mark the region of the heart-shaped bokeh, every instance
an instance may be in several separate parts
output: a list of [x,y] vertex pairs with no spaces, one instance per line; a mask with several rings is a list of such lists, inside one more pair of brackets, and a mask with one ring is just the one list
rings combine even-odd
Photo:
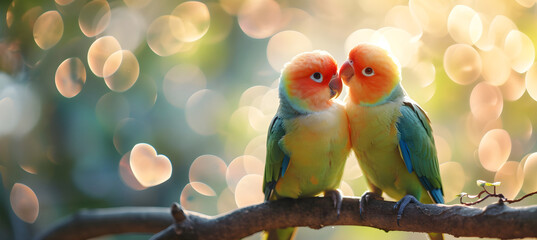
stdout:
[[162,155],[158,155],[155,149],[151,145],[144,143],[137,143],[133,148],[131,152],[130,161],[130,166],[135,177],[143,186],[148,187],[154,186],[162,183],[166,181],[171,177],[172,171],[172,165],[170,161],[166,156]]

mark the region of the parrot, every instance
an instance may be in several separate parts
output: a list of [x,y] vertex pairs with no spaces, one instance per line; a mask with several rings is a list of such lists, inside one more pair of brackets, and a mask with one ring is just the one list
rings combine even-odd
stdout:
[[[400,67],[395,57],[382,47],[371,43],[360,43],[349,52],[348,58],[341,66],[339,74],[344,84],[348,86],[348,94],[344,101],[349,120],[349,125],[352,147],[364,176],[369,189],[362,197],[360,203],[360,216],[369,199],[380,199],[383,192],[398,201],[395,206],[398,226],[404,209],[410,203],[444,203],[442,186],[436,149],[429,118],[424,110],[414,101],[409,97],[401,84],[402,77]],[[441,233],[429,233],[430,239],[444,239]]]
[[[285,64],[281,72],[279,87],[279,107],[269,126],[266,145],[267,149],[262,190],[266,201],[272,201],[284,198],[300,198],[317,196],[322,193],[326,197],[330,197],[339,216],[343,194],[338,189],[343,173],[345,162],[351,150],[350,137],[348,129],[348,119],[343,104],[334,99],[341,93],[343,85],[338,74],[338,67],[334,58],[326,51],[316,50],[299,54]],[[290,227],[281,229],[269,230],[263,234],[263,239],[293,239],[297,228]]]

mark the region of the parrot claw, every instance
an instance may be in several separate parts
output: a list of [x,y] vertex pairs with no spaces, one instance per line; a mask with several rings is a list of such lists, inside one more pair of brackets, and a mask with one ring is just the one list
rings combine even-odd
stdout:
[[379,200],[383,200],[383,197],[376,193],[367,191],[361,196],[360,201],[360,208],[359,206],[360,217],[363,218],[363,214],[365,211],[364,209],[366,204],[372,199]]
[[410,195],[406,195],[394,205],[394,210],[397,210],[397,225],[400,226],[400,220],[401,220],[404,209],[409,203],[417,203],[421,204],[414,196]]
[[342,192],[338,189],[334,189],[336,190],[328,190],[324,192],[325,197],[326,196],[328,196],[332,199],[334,207],[335,209],[336,207],[337,215],[338,219],[339,217],[341,208],[343,197]]

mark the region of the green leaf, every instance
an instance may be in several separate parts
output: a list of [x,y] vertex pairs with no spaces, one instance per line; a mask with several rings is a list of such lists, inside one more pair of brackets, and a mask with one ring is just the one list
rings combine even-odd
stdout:
[[479,187],[482,187],[486,185],[488,183],[486,181],[482,180],[477,180],[476,182]]

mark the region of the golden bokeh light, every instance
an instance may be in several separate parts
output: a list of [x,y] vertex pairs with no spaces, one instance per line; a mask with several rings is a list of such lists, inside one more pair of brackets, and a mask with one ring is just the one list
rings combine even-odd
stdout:
[[270,87],[260,85],[256,85],[249,88],[242,93],[239,102],[239,106],[249,106],[260,107],[263,96],[272,88],[268,88]]
[[192,42],[197,40],[204,36],[207,32],[209,28],[210,22],[210,15],[208,7],[204,3],[195,1],[188,1],[180,4],[173,10],[171,15],[175,16],[181,19],[184,27],[182,28],[172,28],[172,34],[178,39],[185,42]]
[[[279,106],[279,89],[277,88],[272,88],[268,91],[262,96],[259,108],[263,113],[271,119],[276,113]],[[268,126],[270,122],[265,125]]]
[[141,13],[137,11],[133,11],[127,7],[114,7],[111,12],[112,16],[108,25],[101,35],[113,36],[117,39],[123,49],[134,51],[136,51],[140,46],[142,42],[145,42],[145,33],[147,25],[146,21],[144,17]]
[[457,194],[461,193],[463,188],[465,184],[466,174],[463,167],[457,162],[449,162],[445,162],[440,164],[440,174],[442,179],[444,195],[444,199],[446,203],[453,201],[456,197]]
[[535,58],[535,48],[531,39],[525,34],[517,30],[511,30],[506,37],[505,41],[504,50],[507,55],[511,61],[511,65],[512,69],[519,73],[523,73],[529,70],[533,63]]
[[61,39],[63,35],[64,28],[64,24],[61,16],[58,11],[47,11],[39,16],[35,22],[33,28],[33,36],[36,43],[41,49],[46,50],[51,48],[58,43]]
[[511,71],[511,66],[509,58],[504,51],[497,47],[493,47],[491,50],[485,51],[480,52],[481,57],[483,66],[482,73],[483,79],[488,83],[495,86],[499,86],[504,84],[508,79],[510,75]]
[[96,39],[89,48],[87,58],[88,63],[89,67],[94,74],[99,77],[103,77],[103,69],[108,58],[114,53],[121,50],[121,47],[117,39],[111,36],[107,36]]
[[94,0],[87,3],[80,11],[78,20],[79,26],[83,34],[89,37],[93,37],[103,32],[108,25],[110,21],[111,17],[111,10],[109,5],[106,0]]
[[224,125],[220,118],[222,117],[221,113],[226,109],[226,100],[221,93],[213,90],[203,89],[196,92],[188,98],[185,108],[185,113],[188,125],[197,133],[203,135],[212,135],[217,133],[220,127]]
[[504,100],[511,101],[515,101],[519,99],[520,99],[526,90],[524,75],[512,70],[510,75],[507,81],[502,85],[500,87],[501,92],[504,99]]
[[206,86],[206,78],[203,72],[197,66],[189,64],[184,64],[180,65],[177,65],[170,69],[166,74],[162,83],[163,92],[165,97],[168,102],[176,107],[181,108],[185,108],[186,103],[189,97],[196,92],[205,88]]
[[59,6],[64,6],[68,5],[74,1],[75,0],[55,0],[56,4],[61,5]]
[[147,6],[151,1],[152,0],[123,0],[123,1],[128,7],[137,8],[142,8]]
[[[202,183],[206,185],[215,192],[221,192],[226,186],[226,171],[227,167],[225,162],[220,158],[214,155],[203,155],[196,158],[190,166],[189,173],[189,179],[190,183],[197,182]],[[197,184],[192,184],[192,188],[197,191],[201,194],[208,196],[207,187]]]
[[522,6],[527,8],[531,8],[537,1],[535,0],[516,0],[516,2],[520,4]]
[[227,169],[226,174],[226,181],[229,189],[233,192],[235,192],[235,189],[239,181],[245,176],[249,174],[253,174],[262,175],[264,174],[264,165],[262,161],[255,157],[247,155],[243,155],[236,158],[230,163]]
[[522,188],[525,193],[529,193],[537,191],[537,153],[533,153],[526,157],[524,164],[523,162],[520,163],[525,165],[519,167],[523,167],[523,177],[524,175],[523,183],[524,181],[523,186]]
[[352,188],[346,181],[342,180],[340,183],[339,189],[341,190],[343,196],[354,196],[354,192]]
[[365,28],[363,29],[359,29],[350,34],[346,39],[344,45],[345,53],[349,53],[354,47],[360,43],[366,42],[367,43],[372,43],[373,36],[376,34],[376,30],[370,29]]
[[39,215],[39,202],[37,197],[35,193],[31,188],[24,184],[19,183],[15,183],[11,189],[10,198],[11,207],[16,216],[20,218],[23,221],[29,223],[34,223]]
[[487,132],[483,137],[479,145],[478,152],[479,159],[482,166],[487,170],[492,172],[496,172],[508,159],[510,155],[512,146],[510,136],[508,132],[502,129],[494,129]]
[[141,184],[136,178],[130,166],[130,151],[125,154],[122,157],[119,163],[119,173],[122,180],[126,185],[132,189],[139,191],[147,188]]
[[412,35],[412,38],[420,38],[423,33],[421,26],[410,10],[409,6],[397,5],[392,8],[386,14],[384,22],[386,25],[399,28],[404,30]]
[[377,36],[374,35],[375,40],[382,45],[384,40],[389,46],[389,50],[395,57],[399,63],[401,67],[405,67],[415,63],[418,54],[417,53],[419,46],[419,41],[413,38],[411,34],[402,29],[390,27],[385,27],[377,31]]
[[428,0],[410,0],[408,4],[411,12],[415,16],[425,32],[427,32],[435,36],[440,37],[446,35],[447,31],[447,20],[450,12],[451,6],[451,1],[447,0],[430,1]]
[[134,175],[141,185],[145,187],[150,187],[158,185],[166,181],[171,177],[172,173],[172,165],[169,159],[164,155],[158,155],[155,149],[151,145],[144,143],[139,143],[134,146],[131,152],[130,161],[130,166]]
[[275,71],[280,72],[282,69],[285,63],[289,62],[293,57],[300,53],[313,50],[312,44],[310,40],[307,36],[302,33],[295,31],[287,30],[278,33],[271,37],[268,43],[266,52],[269,63]]
[[505,40],[508,34],[513,30],[517,30],[516,24],[509,18],[503,15],[496,15],[492,20],[489,27],[488,37],[490,38],[494,45],[498,47],[503,48],[505,44]]
[[238,14],[238,13],[242,6],[247,0],[219,0],[219,3],[224,10],[229,14],[234,15]]
[[265,115],[260,109],[253,107],[248,107],[248,121],[251,127],[258,132],[262,132],[267,130],[268,125],[272,119],[272,117],[268,116]]
[[494,178],[494,182],[501,182],[501,185],[497,187],[496,191],[503,194],[506,198],[510,199],[514,199],[517,195],[521,189],[524,180],[524,176],[518,172],[519,166],[519,162],[511,161],[506,161],[496,173]]
[[218,197],[217,208],[219,214],[226,213],[233,210],[237,209],[237,204],[236,206],[234,194],[231,190],[226,188],[222,192]]
[[204,195],[200,193],[194,189],[191,183],[188,183],[183,189],[180,196],[180,202],[181,206],[190,211],[194,211],[206,214],[214,215],[218,213],[217,206],[217,202],[218,198],[214,196],[210,196]]
[[191,186],[198,192],[203,195],[208,196],[216,196],[216,193],[211,187],[204,183],[200,182],[190,182]]
[[448,31],[451,37],[458,43],[473,44],[479,40],[482,34],[483,30],[483,25],[480,17],[477,12],[473,9],[467,6],[463,5],[456,5],[451,11],[448,17],[447,24]]
[[488,122],[484,122],[474,117],[472,113],[468,113],[465,118],[465,130],[467,135],[469,139],[473,144],[474,146],[478,146],[480,143],[484,134],[490,130],[503,127],[503,124],[501,118],[497,118],[496,120],[492,120]]
[[440,136],[441,135],[434,134],[434,139],[437,152],[438,160],[439,164],[445,163],[450,161],[452,156],[452,152],[451,148],[449,144],[444,137]]
[[212,24],[210,24],[206,34],[203,37],[204,41],[206,41],[210,43],[214,43],[222,41],[229,36],[234,23],[234,19],[224,10],[220,4],[214,3],[208,3],[207,6],[208,7]]
[[436,91],[436,85],[435,80],[436,70],[433,64],[429,62],[424,62],[422,61],[410,67],[406,67],[402,68],[402,84],[409,96],[417,102],[421,104],[428,102],[434,95]]
[[265,162],[266,154],[266,139],[267,137],[266,132],[264,134],[256,137],[252,138],[245,148],[244,153],[244,155],[251,155],[259,159],[262,159],[264,163]]
[[106,84],[110,90],[118,92],[123,92],[127,90],[132,87],[137,80],[139,75],[139,64],[137,58],[131,51],[127,50],[120,50],[122,51],[117,51],[109,56],[106,61],[103,67],[103,76]]
[[475,49],[470,46],[466,44],[454,44],[447,48],[444,54],[443,63],[446,73],[449,77],[452,80],[456,83],[463,85],[469,84],[473,82],[480,76],[482,69],[482,62],[481,58],[479,54]]
[[350,181],[358,178],[362,176],[363,174],[359,166],[356,156],[353,151],[351,152],[348,157],[345,163],[345,165],[342,179],[348,181]]
[[534,63],[530,69],[527,72],[525,76],[525,86],[528,93],[536,102],[537,100],[537,64]]
[[170,15],[165,15],[159,17],[152,22],[148,28],[146,34],[146,40],[148,45],[154,53],[160,56],[168,56],[184,50],[185,46],[184,42],[178,39],[173,35],[173,31],[182,31],[185,27],[182,20],[178,17]]
[[262,203],[264,200],[264,195],[262,190],[263,180],[263,176],[256,174],[248,174],[240,179],[236,186],[235,193],[235,200],[238,207],[240,208],[251,205]]
[[55,84],[60,94],[67,98],[71,98],[77,95],[81,91],[83,86],[86,81],[86,70],[81,60],[75,57],[76,58],[69,58],[63,61],[59,66],[55,74]]
[[241,30],[250,37],[258,39],[267,38],[273,34],[281,27],[282,17],[282,13],[279,3],[273,0],[246,0],[241,7],[238,13],[238,20]]
[[503,98],[500,90],[496,87],[488,84],[484,82],[479,82],[473,89],[470,95],[470,108],[473,116],[482,121],[488,121],[493,120],[498,118],[502,112],[503,108]]

